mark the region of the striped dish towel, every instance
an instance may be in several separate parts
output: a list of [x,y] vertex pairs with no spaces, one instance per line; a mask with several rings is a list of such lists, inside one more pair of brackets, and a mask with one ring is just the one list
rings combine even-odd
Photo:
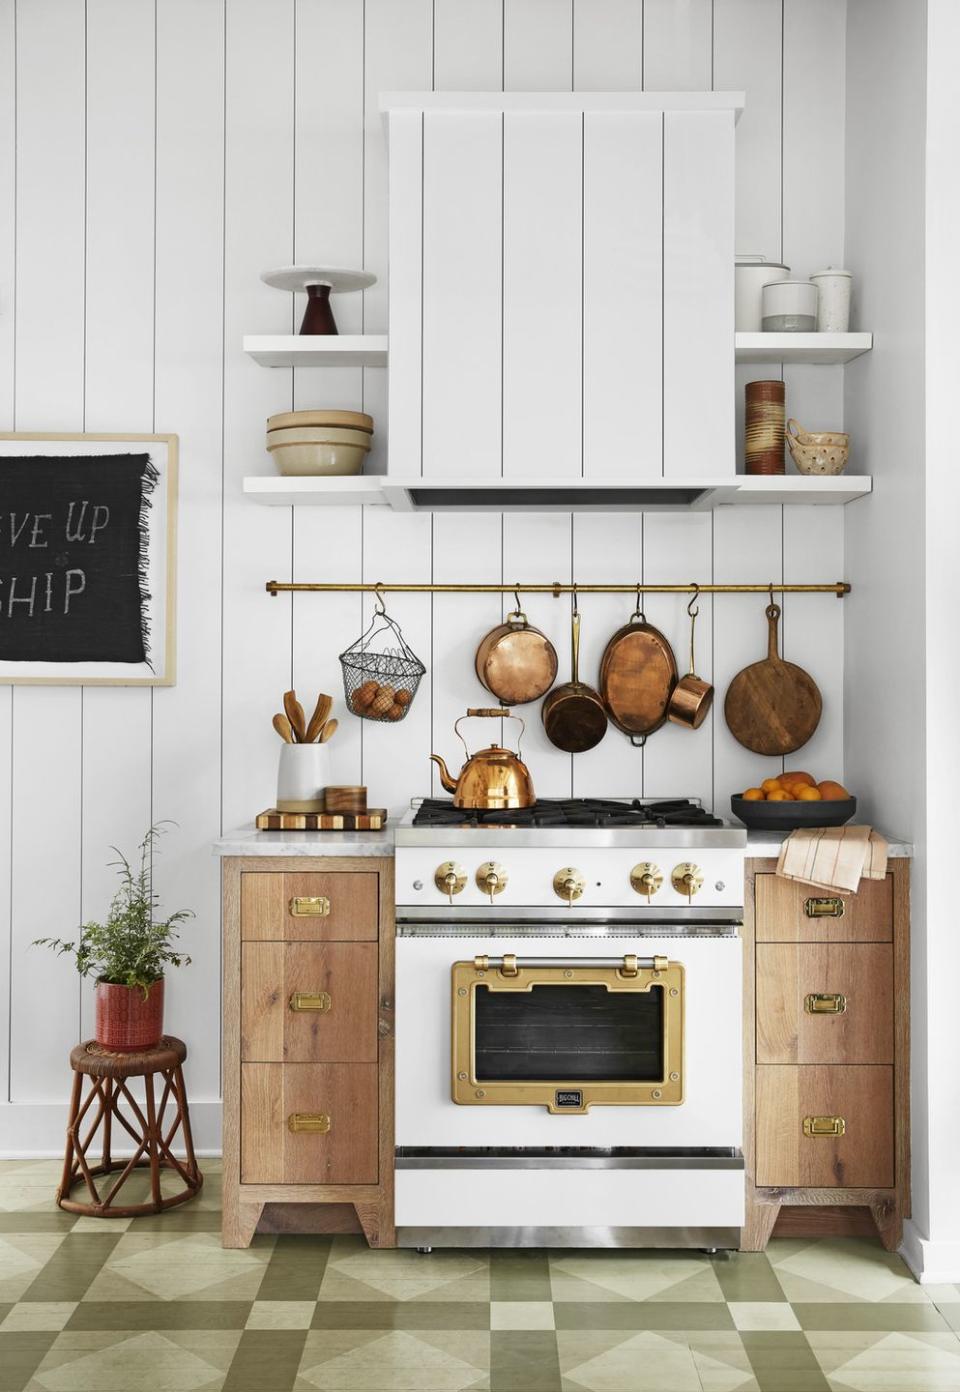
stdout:
[[861,878],[883,880],[887,867],[888,843],[879,833],[867,826],[845,826],[829,828],[794,830],[782,843],[776,874],[788,879],[845,894],[857,893]]

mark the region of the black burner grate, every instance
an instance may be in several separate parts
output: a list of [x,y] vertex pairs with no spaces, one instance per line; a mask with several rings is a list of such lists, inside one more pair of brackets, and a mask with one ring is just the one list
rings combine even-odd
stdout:
[[645,803],[638,799],[627,800],[582,798],[578,799],[541,799],[528,808],[497,810],[456,808],[450,799],[425,799],[414,815],[413,826],[424,827],[484,826],[606,828],[627,827],[721,827],[724,823],[695,802],[683,799]]

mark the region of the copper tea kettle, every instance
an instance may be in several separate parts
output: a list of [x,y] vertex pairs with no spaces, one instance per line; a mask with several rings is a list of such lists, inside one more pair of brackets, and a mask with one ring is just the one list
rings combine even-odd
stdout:
[[505,717],[519,720],[522,734],[525,724],[521,717],[513,715],[507,708],[468,708],[466,714],[455,722],[454,730],[464,745],[467,758],[456,779],[450,774],[443,758],[435,753],[429,757],[438,765],[442,787],[453,795],[454,806],[465,808],[498,809],[529,807],[535,802],[535,795],[531,775],[519,756],[519,738],[517,752],[493,744],[471,756],[459,728],[462,719],[469,717]]

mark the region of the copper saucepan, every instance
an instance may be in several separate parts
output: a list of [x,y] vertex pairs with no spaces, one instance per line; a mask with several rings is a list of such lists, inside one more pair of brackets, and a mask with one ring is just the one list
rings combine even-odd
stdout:
[[551,687],[556,679],[558,668],[557,654],[552,643],[542,632],[528,622],[526,615],[521,610],[517,595],[517,608],[499,625],[485,635],[478,647],[475,660],[476,673],[481,684],[506,706],[524,704],[542,697]]
[[692,729],[699,728],[711,708],[714,692],[713,686],[699,677],[695,672],[694,645],[695,623],[700,608],[694,606],[699,596],[699,587],[695,587],[695,591],[686,608],[691,620],[689,670],[677,683],[673,690],[667,709],[667,718],[676,724]]

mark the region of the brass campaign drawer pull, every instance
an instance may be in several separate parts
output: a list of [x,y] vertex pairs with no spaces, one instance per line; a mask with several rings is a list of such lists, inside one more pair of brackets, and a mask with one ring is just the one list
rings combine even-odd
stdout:
[[826,1014],[835,1015],[844,1013],[847,1008],[847,1001],[844,993],[810,993],[805,996],[804,1006],[807,1013],[814,1014]]
[[804,912],[807,917],[813,918],[830,917],[839,918],[844,916],[844,900],[838,896],[828,897],[808,897],[804,903]]
[[289,998],[289,1007],[292,1011],[299,1012],[313,1011],[318,1012],[327,1012],[331,1009],[332,1001],[330,994],[324,991],[314,992],[294,991]]
[[803,1132],[805,1136],[813,1138],[820,1137],[842,1137],[845,1133],[845,1118],[838,1116],[813,1116],[803,1118]]
[[290,899],[289,904],[289,911],[292,916],[305,917],[324,917],[330,914],[330,900],[323,896],[298,896]]
[[294,1112],[288,1116],[288,1129],[293,1133],[303,1133],[326,1134],[331,1130],[331,1119],[328,1114],[320,1113],[308,1113]]

